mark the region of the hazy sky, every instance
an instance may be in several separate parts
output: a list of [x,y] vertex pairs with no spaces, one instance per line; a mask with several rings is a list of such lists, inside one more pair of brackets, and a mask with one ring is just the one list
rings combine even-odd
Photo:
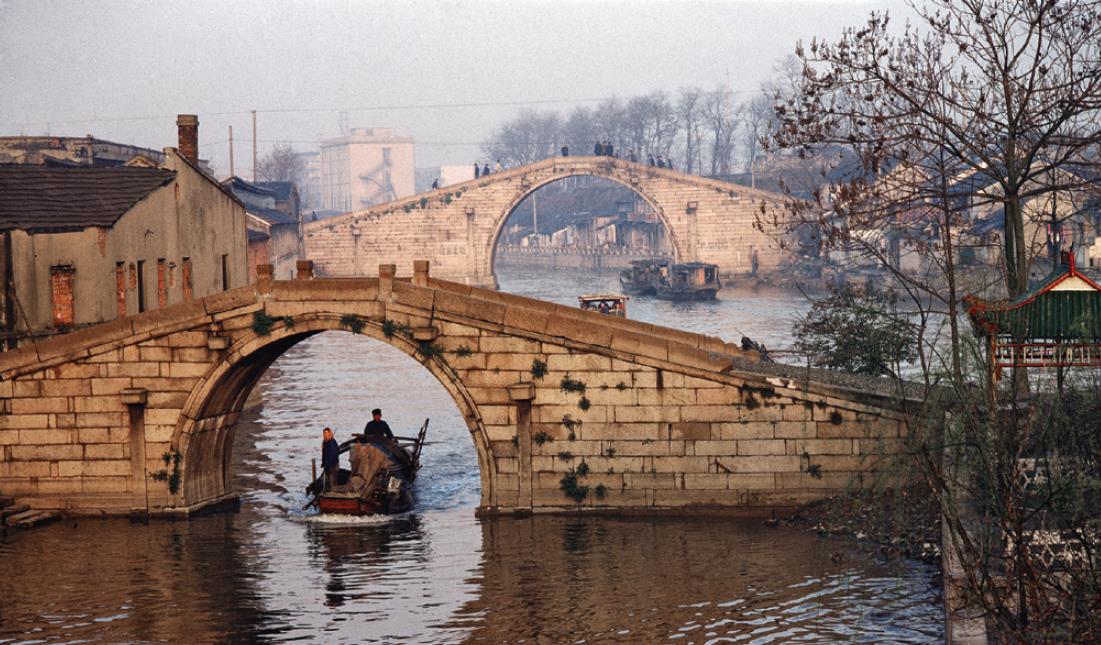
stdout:
[[[101,138],[156,148],[175,145],[175,113],[199,114],[201,155],[212,160],[220,176],[228,171],[227,126],[233,125],[238,174],[248,177],[251,170],[250,110],[257,109],[260,155],[276,141],[292,141],[300,149],[339,133],[340,112],[346,110],[351,127],[390,126],[417,139],[417,166],[472,162],[482,141],[497,123],[518,111],[517,101],[565,101],[533,108],[566,110],[581,100],[724,82],[745,93],[754,90],[799,38],[836,37],[844,26],[861,24],[872,9],[889,9],[900,21],[909,13],[900,0],[859,1],[613,2],[548,0],[541,2],[303,2],[260,1],[92,2],[0,0],[0,134],[94,135]],[[474,107],[437,107],[472,103],[497,105]]]

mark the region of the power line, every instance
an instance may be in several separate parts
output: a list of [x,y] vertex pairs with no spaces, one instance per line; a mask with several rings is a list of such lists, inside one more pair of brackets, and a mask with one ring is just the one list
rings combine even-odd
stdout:
[[[599,102],[605,98],[579,98],[577,99],[556,99],[525,101],[473,102],[463,103],[405,104],[352,107],[313,108],[272,108],[254,110],[258,114],[324,113],[335,112],[357,112],[399,110],[443,109],[464,109],[484,107],[502,107],[536,105]],[[89,123],[130,122],[172,119],[177,115],[150,115],[140,116],[101,117],[69,120],[49,120],[30,122],[0,124],[0,127],[26,127],[42,125],[65,125]],[[200,112],[202,116],[230,116],[251,114],[251,110]]]
[[[373,106],[319,108],[317,107],[256,109],[256,114],[328,113],[335,112],[361,112],[399,110],[467,109],[490,107],[512,107],[542,105],[588,103],[596,103],[621,97],[608,96],[597,98],[554,99],[519,101],[506,101],[447,103],[379,105]],[[173,119],[175,114],[161,115],[104,117],[64,120],[48,120],[28,122],[0,124],[1,128],[82,124],[89,123],[130,122]],[[249,115],[253,110],[199,112],[204,116],[226,116]],[[730,90],[732,94],[742,94],[757,93],[757,90]]]

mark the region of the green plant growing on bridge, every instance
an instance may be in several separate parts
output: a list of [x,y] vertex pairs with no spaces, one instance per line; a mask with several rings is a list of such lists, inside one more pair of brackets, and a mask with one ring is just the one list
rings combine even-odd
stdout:
[[568,432],[568,438],[571,442],[576,439],[576,428],[580,426],[582,422],[574,419],[568,415],[564,415],[561,422]]
[[426,208],[427,204],[428,204],[428,200],[426,197],[422,197],[419,202],[420,206],[422,209]]
[[550,434],[544,431],[540,431],[533,436],[533,440],[538,446],[542,446],[547,443],[553,441],[553,437],[550,436]]
[[462,358],[470,356],[473,353],[471,348],[467,344],[462,344],[454,350],[455,355]]
[[361,334],[366,324],[364,320],[357,315],[353,314],[344,314],[340,320],[340,326],[354,334]]
[[801,470],[815,479],[821,480],[823,475],[821,465],[812,463],[812,458],[808,451],[804,450],[801,456]]
[[613,457],[616,453],[616,448],[610,446],[604,450],[604,455],[609,458]]
[[[162,457],[165,467],[155,472],[149,474],[154,481],[163,481],[167,482],[170,493],[174,495],[178,493],[181,479],[180,467],[182,462],[182,456],[177,449],[172,451],[163,453]],[[171,465],[171,471],[168,470]]]
[[587,497],[590,490],[588,486],[579,484],[579,474],[573,469],[569,470],[560,480],[560,488],[568,498],[572,499],[575,503],[579,504]]
[[584,394],[586,390],[586,384],[578,379],[574,379],[568,376],[564,376],[560,383],[560,388],[563,392]]
[[412,208],[410,204],[407,204],[403,206],[402,210],[407,214],[411,212]]
[[617,390],[622,391],[626,390],[628,386],[627,386],[625,382],[621,381],[619,382],[618,382],[616,386],[615,386]]
[[584,461],[583,461],[577,466],[576,471],[579,476],[586,476],[590,473],[590,468],[588,464]]
[[539,359],[534,359],[532,363],[531,374],[534,379],[543,379],[547,372],[547,364],[543,361]]
[[452,202],[452,193],[448,193],[443,197],[442,202],[445,204],[451,204]]
[[578,402],[578,406],[580,410],[585,411],[589,410],[591,406],[590,400],[586,397],[582,396]]
[[561,461],[568,462],[574,460],[574,455],[567,451],[560,451],[557,455],[558,459],[563,460]]
[[381,324],[381,329],[384,335],[387,339],[391,339],[396,333],[407,337],[412,337],[412,329],[407,325],[385,318]]
[[285,326],[289,329],[294,329],[295,323],[293,316],[288,315],[281,318],[281,320]]
[[445,354],[445,350],[439,345],[431,341],[420,341],[416,351],[426,359],[438,358],[442,359]]
[[257,311],[253,313],[253,320],[250,328],[259,336],[269,336],[278,319],[269,315],[264,311]]

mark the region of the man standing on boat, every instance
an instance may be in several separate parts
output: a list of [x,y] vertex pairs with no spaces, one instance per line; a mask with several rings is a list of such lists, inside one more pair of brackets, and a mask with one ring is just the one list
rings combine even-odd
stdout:
[[394,435],[386,422],[381,419],[382,414],[381,410],[376,408],[372,410],[372,420],[365,425],[363,436],[368,439],[373,438],[393,439]]
[[334,437],[333,432],[330,427],[324,427],[323,432],[322,455],[322,465],[325,481],[325,490],[331,490],[338,484],[339,466],[339,447]]

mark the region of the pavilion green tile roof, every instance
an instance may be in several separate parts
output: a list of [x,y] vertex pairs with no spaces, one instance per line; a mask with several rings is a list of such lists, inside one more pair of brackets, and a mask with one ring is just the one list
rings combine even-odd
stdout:
[[1055,271],[1030,291],[1013,300],[994,302],[968,297],[968,314],[977,333],[982,336],[1008,336],[1023,340],[1049,340],[1101,342],[1101,287],[1077,271],[1071,255],[1067,263]]

